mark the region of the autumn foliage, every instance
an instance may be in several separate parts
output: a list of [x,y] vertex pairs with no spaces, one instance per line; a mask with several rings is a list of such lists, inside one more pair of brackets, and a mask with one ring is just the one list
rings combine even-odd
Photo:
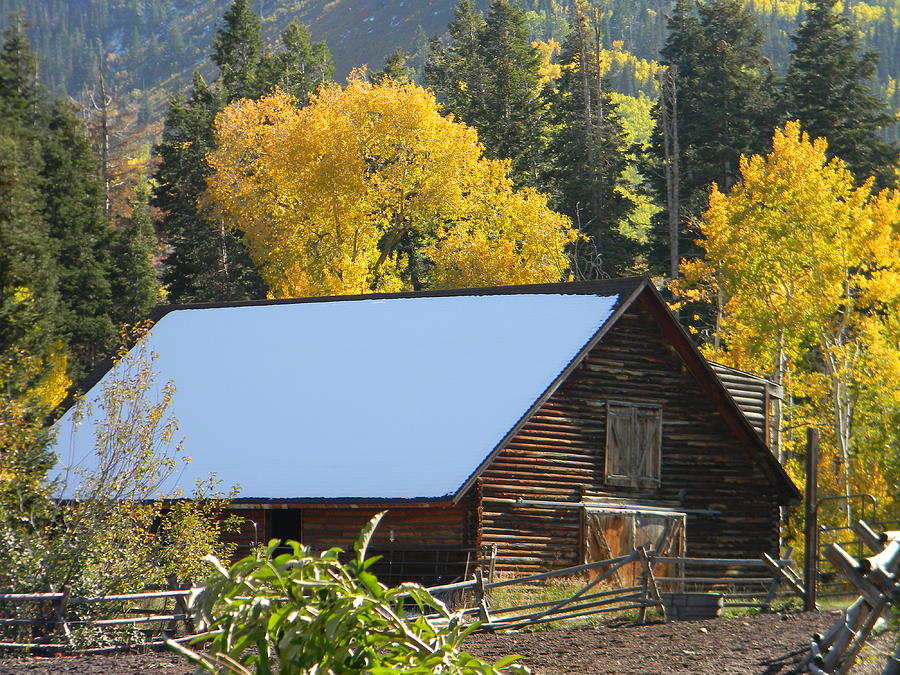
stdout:
[[676,290],[686,300],[706,299],[718,304],[717,339],[706,355],[738,367],[768,373],[786,387],[790,407],[784,424],[787,446],[802,450],[802,431],[809,425],[822,429],[825,466],[820,473],[823,493],[873,492],[889,508],[897,495],[898,451],[893,430],[900,420],[900,255],[900,191],[873,192],[871,179],[858,186],[841,159],[829,159],[825,139],[811,140],[795,121],[775,130],[772,153],[741,158],[741,181],[727,195],[713,185],[708,208],[698,226],[705,258],[681,263],[683,277]]
[[387,78],[376,84],[352,76],[346,86],[324,85],[304,108],[294,98],[279,91],[257,101],[242,100],[226,108],[216,119],[217,150],[207,157],[213,172],[208,181],[208,196],[231,227],[242,232],[250,254],[275,297],[285,297],[400,290],[408,288],[469,286],[561,281],[568,268],[566,247],[576,236],[567,218],[549,209],[545,196],[531,189],[514,190],[508,176],[510,163],[485,159],[475,130],[440,113],[433,94],[413,84],[401,84]]

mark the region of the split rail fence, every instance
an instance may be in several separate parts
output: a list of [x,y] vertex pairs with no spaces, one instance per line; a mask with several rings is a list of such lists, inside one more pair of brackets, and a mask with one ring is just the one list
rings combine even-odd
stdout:
[[[711,600],[719,600],[718,608],[754,608],[769,612],[776,600],[791,596],[803,597],[804,589],[801,581],[788,559],[776,560],[767,555],[760,559],[697,558],[658,556],[652,551],[642,547],[627,555],[606,560],[513,579],[486,580],[477,574],[472,580],[430,588],[431,592],[459,607],[459,594],[467,596],[462,612],[480,620],[479,632],[521,628],[548,622],[557,622],[636,610],[638,622],[645,622],[648,609],[654,608],[664,621],[673,612],[676,618],[695,618],[690,606],[694,600],[708,612]],[[495,590],[516,587],[534,590],[537,596],[541,585],[552,579],[575,579],[589,577],[585,585],[567,584],[570,589],[579,588],[562,598],[508,605],[496,601]],[[617,573],[628,565],[638,566],[634,584],[608,588],[616,579]],[[660,564],[679,573],[671,576],[657,575],[654,571]],[[704,574],[698,573],[705,568],[715,570]],[[687,599],[687,607],[678,601]]]
[[[59,593],[0,593],[0,607],[12,605],[17,609],[4,613],[20,615],[0,618],[0,649],[27,650],[36,653],[74,652],[85,653],[106,653],[131,649],[137,647],[162,647],[166,644],[161,635],[178,635],[177,642],[189,641],[204,634],[195,632],[193,622],[187,607],[187,598],[193,589],[174,589],[90,597],[72,597],[69,589],[65,588]],[[99,631],[132,630],[128,643],[78,649],[78,631],[85,628]],[[80,618],[79,606],[100,604],[113,605],[124,615],[107,618]],[[33,607],[34,611],[23,611],[23,607]],[[8,640],[10,633],[16,637]],[[170,600],[173,606],[168,610]]]
[[[720,559],[658,556],[643,546],[625,556],[517,578],[495,580],[492,565],[476,571],[472,579],[428,588],[435,596],[443,599],[469,619],[480,622],[478,632],[524,628],[548,622],[560,622],[615,613],[644,623],[651,608],[662,618],[692,618],[683,616],[677,600],[688,595],[718,601],[718,607],[754,607],[767,611],[778,597],[803,594],[803,588],[787,560],[760,559]],[[16,635],[17,640],[0,639],[0,649],[27,649],[34,653],[97,653],[164,646],[163,635],[176,636],[179,643],[210,635],[196,632],[186,602],[193,589],[166,590],[88,598],[71,597],[69,593],[0,594],[0,612],[11,617],[0,619],[0,635]],[[79,647],[78,629],[133,629],[129,639],[123,643],[86,649]],[[125,615],[99,619],[79,618],[78,606],[106,602]],[[542,589],[554,587],[558,597],[542,600]],[[669,570],[666,576],[655,574],[655,569]],[[703,576],[695,570],[712,569]],[[3,611],[12,604],[16,611]]]
[[[865,644],[880,618],[887,616],[900,600],[900,531],[875,532],[865,521],[858,521],[852,528],[873,555],[866,557],[854,557],[839,544],[829,544],[823,554],[842,574],[858,595],[857,599],[844,611],[825,635],[814,634],[809,652],[802,664],[804,671],[817,675],[845,675],[853,667],[857,655]],[[900,644],[889,658],[882,675],[900,675]]]

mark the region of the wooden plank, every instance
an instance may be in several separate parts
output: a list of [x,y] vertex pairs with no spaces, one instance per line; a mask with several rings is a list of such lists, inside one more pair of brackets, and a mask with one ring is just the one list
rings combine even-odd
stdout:
[[[762,561],[772,569],[776,580],[783,580],[801,599],[806,597],[806,590],[796,577],[790,575],[785,569],[789,563],[785,561],[776,561],[765,552],[762,556]],[[769,593],[768,601],[769,603],[777,591],[777,583],[773,583],[773,586]]]

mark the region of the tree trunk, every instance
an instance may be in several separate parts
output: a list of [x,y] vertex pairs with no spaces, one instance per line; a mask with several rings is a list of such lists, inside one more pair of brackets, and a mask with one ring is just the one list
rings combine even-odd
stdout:
[[679,238],[680,204],[679,200],[680,188],[680,151],[678,135],[677,92],[676,78],[678,69],[672,64],[659,76],[660,92],[660,111],[664,145],[664,164],[666,181],[669,245],[670,279],[677,279],[679,275]]

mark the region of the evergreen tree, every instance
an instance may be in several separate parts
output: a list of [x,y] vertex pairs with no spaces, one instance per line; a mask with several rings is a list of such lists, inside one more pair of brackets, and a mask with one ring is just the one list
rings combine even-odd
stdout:
[[308,93],[330,78],[334,69],[329,51],[324,42],[312,42],[308,30],[300,24],[292,24],[282,35],[284,50],[267,55],[262,44],[259,18],[254,14],[248,0],[234,0],[224,17],[225,24],[215,40],[212,60],[220,67],[221,78],[209,85],[197,74],[187,100],[177,97],[171,101],[161,141],[156,149],[160,162],[155,177],[156,187],[150,203],[164,212],[158,230],[172,250],[166,259],[163,280],[170,300],[176,302],[239,300],[263,297],[267,289],[245,251],[240,232],[228,230],[202,199],[209,173],[205,155],[215,148],[212,129],[215,117],[229,102],[242,97],[256,98],[277,86],[305,102]]
[[260,83],[267,91],[276,86],[304,101],[309,92],[315,91],[322,84],[332,80],[335,69],[330,51],[324,41],[313,42],[308,27],[293,21],[281,35],[283,50],[277,53],[265,56],[260,65]]
[[54,244],[60,299],[57,319],[61,336],[67,344],[71,357],[70,374],[76,382],[115,348],[117,332],[110,314],[112,307],[110,278],[115,273],[109,254],[114,234],[104,214],[104,191],[98,176],[98,167],[83,126],[68,103],[56,101],[47,112],[46,130],[42,145],[42,204],[43,216]]
[[545,105],[540,92],[540,56],[532,45],[525,12],[507,0],[493,0],[488,12],[484,29],[479,40],[479,50],[486,67],[487,80],[485,90],[483,118],[476,122],[480,137],[491,157],[511,159],[514,173],[523,184],[538,185],[546,139]]
[[[670,68],[675,96],[665,96],[656,111],[657,128],[654,134],[654,153],[658,165],[666,161],[665,137],[675,135],[679,141],[677,151],[670,161],[678,163],[679,248],[682,255],[696,252],[686,231],[686,223],[706,209],[711,182],[715,182],[724,191],[739,179],[738,166],[740,155],[764,152],[768,147],[772,129],[778,120],[773,74],[761,51],[762,34],[750,9],[740,0],[712,0],[691,5],[689,0],[678,0],[668,23],[669,33],[662,55],[662,63]],[[651,267],[659,271],[667,270],[669,255],[669,228],[663,213],[658,219],[651,237]],[[661,203],[666,204],[671,201],[663,173],[648,170],[647,174]],[[665,123],[676,125],[674,129],[662,128]]]
[[159,299],[160,288],[153,264],[153,254],[156,247],[156,239],[149,207],[149,185],[139,186],[136,198],[132,205],[131,216],[121,221],[112,250],[112,258],[118,273],[112,278],[113,314],[118,323],[133,325],[146,318]]
[[[38,180],[28,148],[16,136],[15,123],[3,118],[0,128],[0,362],[15,361],[21,352],[43,358],[52,352],[57,331],[56,316],[58,304],[56,269],[52,255],[53,245],[40,212],[40,195],[36,188]],[[2,392],[7,396],[16,392]]]
[[[54,349],[58,329],[57,314],[58,304],[57,279],[53,245],[41,209],[40,174],[42,159],[40,152],[38,114],[43,93],[37,79],[37,59],[31,51],[21,21],[16,20],[5,32],[0,55],[0,364],[15,363],[21,355],[31,355],[40,360],[49,356]],[[13,372],[6,375],[7,396],[19,395],[26,386],[27,373]]]
[[826,137],[830,155],[842,158],[859,181],[874,175],[881,186],[895,185],[900,147],[895,143],[886,143],[878,132],[896,122],[883,99],[873,94],[867,83],[875,73],[879,56],[874,50],[861,53],[858,32],[847,17],[837,11],[837,0],[813,0],[796,34],[791,36],[794,46],[785,85],[785,95],[789,117],[799,119],[803,128],[813,137]]
[[26,25],[18,18],[4,33],[4,40],[0,56],[0,119],[19,122],[22,127],[33,127],[36,121],[39,106],[43,96],[43,91],[38,80],[38,59],[31,49],[26,34]]
[[251,0],[235,0],[223,16],[225,26],[219,32],[213,44],[214,51],[210,58],[221,70],[221,83],[229,98],[256,97],[266,92],[259,90],[260,83],[258,79],[260,63],[264,54],[261,30],[261,21],[251,8]]
[[162,138],[156,149],[160,162],[155,178],[157,184],[152,203],[165,213],[159,227],[163,239],[173,249],[166,259],[163,277],[171,302],[184,302],[238,300],[263,297],[265,288],[248,259],[240,238],[217,221],[209,208],[197,201],[204,192],[206,177],[209,171],[205,155],[213,149],[212,126],[216,113],[224,107],[220,95],[197,74],[190,98],[186,101],[177,98],[171,101]]
[[615,188],[625,167],[625,138],[615,107],[610,100],[608,83],[601,74],[599,16],[589,17],[587,4],[582,0],[573,4],[570,33],[563,45],[561,55],[561,75],[549,97],[554,132],[550,144],[551,167],[548,173],[548,183],[555,196],[557,209],[568,215],[590,241],[590,245],[578,247],[576,270],[581,277],[620,275],[628,271],[638,252],[638,243],[623,236],[617,226],[635,206]]
[[373,73],[370,80],[377,82],[386,77],[405,83],[412,81],[414,71],[406,66],[406,56],[402,47],[397,47],[386,59],[384,65],[383,70]]
[[425,81],[436,93],[444,108],[471,126],[476,126],[476,122],[483,114],[483,105],[487,80],[487,70],[479,50],[480,38],[486,22],[472,0],[460,0],[454,8],[454,19],[448,26],[449,44],[445,47],[437,40],[432,41],[430,54],[425,66]]
[[511,158],[514,177],[519,184],[537,185],[543,172],[547,129],[545,106],[540,86],[540,58],[536,49],[532,46],[525,12],[507,0],[492,0],[486,19],[477,10],[472,0],[461,0],[454,10],[455,17],[449,28],[450,44],[445,48],[435,43],[426,68],[426,83],[435,90],[445,109],[477,129],[490,158]]
[[37,61],[19,24],[8,30],[0,55],[0,184],[0,245],[0,363],[13,351],[23,350],[37,361],[57,370],[63,380],[66,362],[70,379],[78,380],[115,347],[116,323],[112,314],[112,286],[117,275],[128,272],[113,264],[114,232],[104,212],[105,196],[94,155],[82,122],[69,102],[49,100],[36,77]]

